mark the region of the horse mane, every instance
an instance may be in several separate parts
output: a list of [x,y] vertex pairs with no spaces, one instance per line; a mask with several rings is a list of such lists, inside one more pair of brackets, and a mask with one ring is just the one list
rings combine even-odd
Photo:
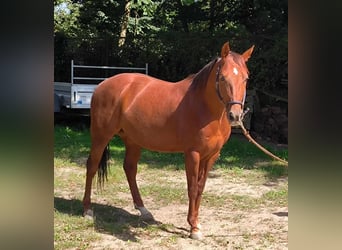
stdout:
[[207,81],[212,70],[214,66],[218,59],[219,58],[216,58],[203,67],[200,71],[193,76],[193,79],[191,84],[191,88],[198,88],[206,86]]

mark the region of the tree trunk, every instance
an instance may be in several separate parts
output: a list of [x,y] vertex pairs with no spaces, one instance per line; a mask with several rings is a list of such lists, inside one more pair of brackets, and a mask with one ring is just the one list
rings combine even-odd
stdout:
[[126,38],[128,23],[129,18],[130,14],[131,0],[125,0],[125,9],[124,14],[122,19],[121,28],[120,37],[119,39],[118,46],[121,47],[124,45]]

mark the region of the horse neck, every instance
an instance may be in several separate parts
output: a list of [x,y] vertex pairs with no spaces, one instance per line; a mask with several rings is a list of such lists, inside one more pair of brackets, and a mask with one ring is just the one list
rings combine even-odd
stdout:
[[210,110],[211,114],[217,117],[218,118],[222,118],[223,115],[226,111],[224,104],[221,102],[218,96],[216,89],[216,71],[217,73],[219,63],[217,61],[216,63],[211,71],[204,89],[203,93],[203,97],[205,104],[208,108]]

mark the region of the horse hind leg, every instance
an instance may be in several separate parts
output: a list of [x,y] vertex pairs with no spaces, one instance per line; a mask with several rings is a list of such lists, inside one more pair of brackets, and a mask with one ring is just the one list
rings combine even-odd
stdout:
[[141,147],[132,143],[126,138],[124,140],[126,148],[124,164],[123,166],[126,176],[130,189],[135,209],[139,210],[139,211],[143,220],[154,220],[153,215],[146,209],[142,200],[136,180],[137,170],[137,165],[141,155]]
[[90,207],[91,203],[91,195],[92,181],[94,176],[102,163],[102,167],[100,171],[99,178],[100,186],[103,181],[106,174],[106,166],[108,158],[108,150],[106,146],[108,145],[110,139],[107,140],[97,141],[98,140],[93,141],[92,144],[89,157],[88,156],[87,164],[86,179],[85,190],[83,200],[83,205],[84,211],[83,216],[88,217],[93,217],[93,212]]

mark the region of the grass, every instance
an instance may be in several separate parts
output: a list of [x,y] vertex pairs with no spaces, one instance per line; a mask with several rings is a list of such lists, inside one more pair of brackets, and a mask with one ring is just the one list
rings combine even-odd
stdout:
[[[108,180],[104,191],[93,200],[93,207],[97,216],[95,221],[85,220],[82,216],[82,201],[85,177],[85,164],[90,150],[90,134],[87,128],[80,129],[69,126],[56,125],[54,131],[55,135],[54,154],[55,180],[55,209],[54,213],[55,231],[55,249],[89,249],[92,242],[101,240],[101,234],[114,235],[126,242],[139,242],[141,235],[151,234],[151,238],[158,231],[172,231],[174,226],[166,224],[157,225],[144,223],[138,216],[128,212],[121,207],[132,206],[129,189],[122,166],[125,151],[124,146],[120,138],[114,137],[110,144],[110,164]],[[142,183],[140,190],[142,196],[153,200],[156,207],[171,204],[187,204],[188,200],[185,181],[184,158],[180,153],[167,154],[143,150],[139,166],[138,182]],[[246,181],[252,185],[259,185],[276,182],[281,178],[288,175],[287,169],[278,163],[273,161],[253,145],[243,138],[233,135],[222,149],[220,157],[215,164],[214,168],[224,174],[219,177],[228,182]],[[228,203],[232,209],[248,211],[264,206],[286,206],[288,193],[286,186],[265,193],[259,197],[252,197],[244,195],[230,194],[217,195],[212,193],[204,193],[202,205],[212,207],[219,207]],[[287,149],[277,150],[268,147],[269,150],[284,159],[288,158]],[[183,236],[173,235],[163,240],[164,244],[171,244],[177,241],[177,237],[185,237]],[[102,192],[93,185],[94,194]],[[183,181],[173,181],[181,175]],[[170,181],[170,176],[176,176]]]
[[94,225],[92,221],[88,220],[84,220],[84,218],[80,216],[75,216],[71,215],[55,210],[54,217],[54,230],[55,244],[54,249],[68,249],[72,248],[77,247],[77,249],[88,249],[90,242],[100,239],[100,238],[93,229]]
[[[215,164],[215,168],[232,169],[250,169],[261,162],[265,165],[259,167],[261,171],[268,172],[269,175],[277,177],[287,173],[285,168],[275,161],[270,161],[270,158],[245,139],[238,138],[232,135],[228,142],[223,147],[219,158]],[[79,160],[84,161],[88,155],[90,147],[90,135],[88,129],[81,130],[73,129],[67,126],[57,126],[55,128],[55,161],[67,161],[67,163],[73,163],[77,164],[84,163]],[[147,165],[151,168],[176,169],[174,170],[184,169],[184,158],[182,153],[162,153],[143,150],[141,158],[139,162],[140,165]],[[118,164],[122,164],[125,150],[124,145],[119,137],[115,136],[110,143],[111,160]],[[276,150],[267,146],[265,148],[273,152],[280,157],[287,160],[288,156],[287,149]]]

